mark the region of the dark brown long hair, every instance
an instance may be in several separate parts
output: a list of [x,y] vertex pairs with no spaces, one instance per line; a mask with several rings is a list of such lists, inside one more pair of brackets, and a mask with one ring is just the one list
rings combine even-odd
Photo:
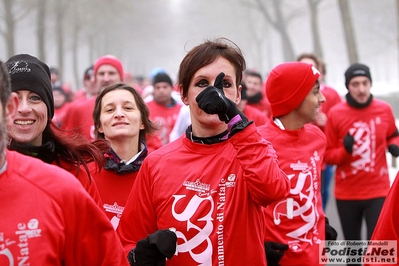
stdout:
[[[50,122],[43,132],[43,140],[50,140],[54,142],[55,146],[55,160],[58,166],[62,167],[61,160],[65,161],[72,165],[72,167],[76,166],[76,175],[77,175],[81,166],[83,166],[90,178],[91,174],[87,164],[93,162],[95,163],[97,171],[100,171],[105,164],[105,160],[103,153],[110,150],[109,142],[98,140],[91,142],[84,136],[78,133],[73,133],[62,130],[56,126],[53,122]],[[65,169],[69,171],[73,169]]]

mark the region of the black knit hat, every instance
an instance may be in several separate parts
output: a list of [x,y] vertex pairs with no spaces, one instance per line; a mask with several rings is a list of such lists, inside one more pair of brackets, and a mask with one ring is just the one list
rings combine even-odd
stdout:
[[348,89],[348,86],[350,82],[351,79],[357,76],[364,76],[368,78],[369,78],[370,82],[372,82],[371,74],[368,66],[364,65],[365,64],[354,63],[346,70],[345,75],[345,85]]
[[172,81],[168,74],[164,73],[157,73],[159,74],[155,75],[152,81],[152,84],[155,85],[157,83],[162,82],[166,82],[172,86],[173,87]]
[[48,66],[37,58],[28,54],[20,54],[10,57],[6,63],[5,63],[8,69],[10,77],[11,83],[11,90],[14,92],[21,90],[28,90],[36,93],[40,96],[47,107],[48,115],[49,119],[53,118],[54,112],[54,103],[51,83],[51,79],[50,70]]

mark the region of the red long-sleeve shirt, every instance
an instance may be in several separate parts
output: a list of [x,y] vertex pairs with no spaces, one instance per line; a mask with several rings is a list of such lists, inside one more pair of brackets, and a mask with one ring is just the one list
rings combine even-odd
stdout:
[[163,146],[169,142],[169,137],[177,119],[178,114],[182,105],[178,103],[170,107],[167,107],[163,105],[159,104],[153,100],[146,103],[150,112],[150,120],[160,128],[156,132],[156,134],[161,141]]
[[[382,209],[376,226],[373,233],[371,240],[381,240],[399,241],[399,216],[397,212],[399,208],[399,177],[399,171],[395,178],[395,180],[386,198]],[[388,265],[386,264],[380,264],[376,263],[368,264],[366,262],[365,266],[372,265]],[[398,263],[399,253],[396,253],[396,263]]]
[[263,137],[270,141],[275,149],[277,154],[280,168],[285,172],[290,180],[291,186],[288,197],[271,204],[264,209],[266,220],[266,230],[265,241],[270,241],[288,244],[289,248],[284,254],[280,262],[281,265],[319,265],[319,242],[325,239],[325,216],[322,206],[320,190],[321,186],[321,166],[326,146],[326,138],[322,131],[317,127],[310,124],[305,124],[300,130],[282,130],[272,121],[268,122],[270,123],[258,128]]
[[262,139],[253,124],[226,141],[210,145],[206,145],[193,142],[184,136],[150,154],[143,162],[128,199],[117,230],[127,254],[139,240],[160,229],[175,228],[177,236],[177,254],[166,265],[216,265],[220,262],[226,265],[266,265],[263,239],[265,230],[264,219],[261,206],[265,206],[287,195],[289,187],[288,179],[278,166],[275,152],[268,141]]
[[[335,198],[342,200],[359,200],[383,197],[388,193],[389,187],[389,174],[386,156],[386,149],[390,143],[398,143],[399,137],[392,137],[396,131],[395,119],[391,107],[386,103],[377,99],[373,99],[370,105],[361,109],[352,107],[346,102],[339,103],[330,109],[328,116],[328,122],[325,129],[325,133],[327,138],[327,148],[325,158],[325,163],[337,165],[335,177]],[[354,137],[355,141],[352,154],[347,153],[343,144],[343,139],[349,133]]]
[[128,265],[128,262],[116,233],[103,211],[98,207],[79,182],[72,174],[56,166],[44,163],[38,159],[26,156],[13,151],[6,151],[7,161],[6,171],[0,174],[0,265],[69,265],[73,266],[86,265]]
[[134,172],[123,174],[119,174],[116,172],[103,169],[100,173],[93,174],[93,178],[95,179],[101,198],[103,204],[102,207],[116,230],[122,213],[133,184],[138,172]]

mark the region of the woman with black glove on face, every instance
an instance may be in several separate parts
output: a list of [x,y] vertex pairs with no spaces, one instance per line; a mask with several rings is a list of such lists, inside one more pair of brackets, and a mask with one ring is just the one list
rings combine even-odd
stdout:
[[[187,129],[185,135],[153,152],[145,159],[135,182],[121,218],[117,231],[132,265],[138,265],[136,251],[145,249],[145,254],[152,254],[156,248],[156,255],[143,256],[150,266],[153,256],[158,258],[156,262],[164,262],[167,257],[166,265],[254,265],[266,265],[263,242],[265,231],[262,207],[282,198],[288,193],[289,185],[287,177],[278,166],[276,154],[270,143],[261,137],[254,124],[250,121],[237,109],[236,105],[240,100],[241,80],[245,64],[244,58],[239,48],[227,39],[218,39],[213,41],[207,41],[193,48],[184,58],[180,65],[178,81],[183,103],[190,107],[191,124]],[[166,231],[159,238],[161,243],[166,234],[169,254],[147,240],[154,233]],[[173,228],[176,240],[170,237],[169,228]],[[167,256],[174,251],[173,257]]]

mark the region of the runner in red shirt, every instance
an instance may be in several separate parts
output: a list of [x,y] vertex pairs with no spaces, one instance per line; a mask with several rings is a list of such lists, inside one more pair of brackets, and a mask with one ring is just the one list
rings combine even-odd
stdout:
[[104,139],[109,142],[111,149],[103,155],[106,157],[106,164],[101,172],[92,175],[95,180],[102,199],[104,209],[114,227],[117,228],[122,213],[133,184],[142,163],[148,152],[146,144],[146,136],[153,133],[156,128],[149,118],[149,111],[141,96],[135,89],[128,85],[123,83],[116,83],[105,88],[99,95],[96,100],[93,114],[96,138],[99,139]]
[[162,142],[162,145],[169,143],[169,137],[172,130],[174,126],[179,112],[182,105],[180,101],[176,101],[172,96],[173,88],[173,84],[171,79],[168,74],[164,73],[159,73],[154,76],[152,82],[154,90],[153,91],[153,100],[146,103],[150,112],[150,118],[158,128],[156,134]]
[[[101,210],[72,174],[54,165],[45,163],[38,159],[26,156],[14,151],[6,150],[7,136],[6,124],[12,124],[16,115],[21,109],[18,105],[18,97],[16,93],[11,94],[11,86],[5,65],[0,61],[0,89],[1,101],[0,108],[1,112],[0,131],[0,215],[0,265],[62,265],[71,266],[100,265],[127,266],[128,262],[118,238],[107,218]],[[14,83],[22,84],[15,75],[25,77],[25,74],[35,74],[38,70],[39,65],[33,66],[30,56],[25,55],[21,57],[14,57],[13,66],[9,71]],[[30,82],[31,87],[41,83],[37,79],[38,83]],[[37,101],[39,96],[32,96],[31,100]],[[49,74],[48,82],[51,89]]]
[[372,84],[372,80],[369,67],[363,64],[355,63],[348,68],[345,73],[345,84],[348,89],[345,102],[335,105],[328,113],[328,122],[325,129],[327,140],[327,148],[325,158],[326,163],[337,165],[335,179],[335,196],[337,203],[337,207],[344,235],[346,240],[362,240],[361,232],[363,217],[366,221],[367,231],[367,239],[371,238],[385,198],[390,188],[388,167],[386,156],[387,149],[395,157],[399,156],[399,134],[395,124],[395,118],[391,106],[383,101],[374,98],[370,92]]
[[[310,53],[302,53],[297,57],[297,61],[311,64],[315,66],[320,72],[319,80],[320,84],[320,90],[326,99],[326,100],[321,106],[318,114],[314,123],[316,125],[324,132],[325,126],[327,122],[327,116],[330,109],[335,105],[343,101],[335,89],[325,84],[325,78],[326,70],[325,63],[314,54]],[[330,191],[330,184],[335,172],[335,165],[329,165],[323,162],[321,176],[321,191],[323,206],[323,210],[325,210],[329,199]]]
[[107,86],[122,81],[124,72],[122,62],[114,56],[110,55],[105,55],[96,60],[93,68],[94,72],[95,85],[97,89],[97,94],[85,101],[79,101],[69,107],[68,112],[63,123],[62,128],[66,130],[71,130],[77,132],[86,136],[88,140],[95,140],[94,131],[94,124],[92,115],[94,108],[95,100],[98,94]]
[[[399,241],[399,216],[397,212],[399,208],[399,199],[398,201],[399,193],[399,172],[398,172],[386,198],[384,203],[377,223],[372,236],[370,240],[383,240]],[[363,264],[366,266],[372,265],[375,266],[383,265],[387,265],[386,263],[382,264],[374,263],[372,264]],[[396,264],[399,260],[399,254],[396,249],[397,254],[396,259]]]
[[[88,165],[93,162],[96,168],[100,167],[104,162],[101,150],[86,139],[78,135],[68,139],[64,138],[59,128],[55,126],[51,120],[54,114],[54,103],[52,90],[50,80],[50,74],[48,66],[37,58],[27,54],[20,54],[12,57],[6,62],[12,84],[11,90],[18,95],[19,102],[18,107],[18,112],[13,122],[8,125],[9,139],[9,149],[15,150],[26,155],[38,158],[47,163],[56,165],[74,174],[97,203],[101,205],[100,197],[95,182],[91,178]],[[104,147],[105,143],[100,143],[100,147]]]
[[261,206],[265,206],[286,196],[289,188],[287,177],[278,166],[275,152],[270,143],[261,137],[256,128],[237,108],[236,104],[240,101],[241,79],[245,65],[245,61],[239,48],[230,44],[227,39],[218,39],[214,41],[207,41],[193,48],[185,57],[180,65],[178,82],[184,104],[189,105],[192,125],[188,128],[185,135],[153,152],[145,159],[134,184],[123,213],[117,231],[133,266],[135,262],[154,264],[161,262],[168,258],[166,265],[266,265],[263,242],[265,233],[264,218]]
[[250,71],[245,71],[245,77],[243,81],[247,88],[247,104],[261,111],[266,117],[271,119],[272,115],[270,103],[267,97],[264,93],[263,87],[263,80],[261,74],[252,70],[248,70]]
[[[320,189],[321,185],[321,168],[326,145],[326,138],[322,131],[313,124],[325,98],[320,90],[320,85],[318,80],[319,72],[313,65],[300,62],[288,62],[276,66],[269,74],[266,84],[266,94],[271,104],[273,119],[269,124],[257,128],[263,137],[271,142],[277,153],[280,168],[286,173],[290,180],[291,185],[290,194],[284,199],[271,204],[264,209],[266,220],[266,234],[265,238],[266,254],[268,261],[268,265],[318,265],[319,259],[318,255],[320,242],[326,239],[326,225],[325,216],[322,206]],[[287,248],[279,263],[278,259],[283,254],[277,250]],[[287,246],[277,244],[279,243],[286,244]]]

